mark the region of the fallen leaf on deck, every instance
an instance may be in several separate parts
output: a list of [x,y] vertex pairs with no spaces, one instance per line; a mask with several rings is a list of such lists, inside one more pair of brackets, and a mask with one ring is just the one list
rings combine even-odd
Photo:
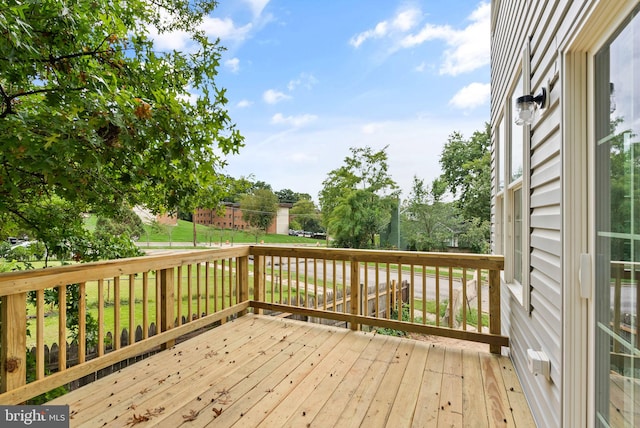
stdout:
[[199,411],[197,412],[193,410],[190,410],[190,413],[187,415],[182,415],[184,421],[195,421],[199,414]]
[[222,414],[223,409],[221,407],[220,409],[212,408],[212,410],[215,414],[214,419],[219,416],[220,416],[221,412]]

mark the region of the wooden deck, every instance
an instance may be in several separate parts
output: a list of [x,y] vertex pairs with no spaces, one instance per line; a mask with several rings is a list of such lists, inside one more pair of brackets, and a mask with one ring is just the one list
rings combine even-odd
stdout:
[[456,427],[535,426],[510,360],[490,353],[436,345],[424,342],[258,315],[246,315],[196,337],[50,402],[70,405],[72,427],[139,426],[292,427]]

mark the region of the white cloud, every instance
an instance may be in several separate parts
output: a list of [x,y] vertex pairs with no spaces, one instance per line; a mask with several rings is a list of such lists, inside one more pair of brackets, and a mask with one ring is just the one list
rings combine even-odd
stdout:
[[244,0],[249,6],[254,16],[255,17],[259,16],[263,13],[262,12],[266,6],[269,2],[269,0]]
[[295,116],[290,116],[284,117],[281,113],[277,113],[272,117],[271,124],[284,124],[289,125],[295,127],[300,127],[312,122],[316,120],[318,116],[307,114]]
[[283,93],[282,92],[271,89],[269,89],[263,93],[263,100],[268,104],[275,104],[281,101],[292,98],[290,96]]
[[481,3],[468,18],[471,22],[468,26],[461,30],[454,29],[447,25],[442,26],[427,24],[416,34],[410,34],[401,40],[400,47],[407,48],[416,46],[431,40],[439,39],[444,40],[448,47],[445,51],[443,63],[440,68],[440,74],[457,75],[465,72],[469,72],[488,64],[490,60],[490,3]]
[[199,29],[204,31],[206,35],[215,38],[226,40],[242,41],[246,39],[253,27],[252,22],[242,26],[236,26],[236,25],[231,18],[226,18],[222,19],[215,17],[205,16],[202,23],[199,28]]
[[244,100],[244,99],[240,101],[239,101],[236,106],[239,108],[246,108],[252,105],[254,103],[248,100]]
[[228,60],[226,60],[224,64],[231,72],[236,73],[239,71],[239,64],[240,60],[235,57]]
[[465,110],[470,110],[488,103],[490,95],[490,83],[485,84],[474,82],[460,89],[452,98],[448,104],[454,107]]
[[305,73],[301,73],[298,78],[290,81],[287,86],[289,91],[293,91],[299,87],[303,87],[307,89],[311,89],[314,85],[318,83],[318,80],[311,74]]
[[410,8],[399,12],[390,20],[381,21],[373,28],[360,33],[352,37],[349,42],[353,47],[357,48],[368,39],[376,39],[385,37],[396,32],[404,32],[408,31],[416,25],[421,15],[420,9]]
[[317,156],[313,156],[307,153],[303,152],[293,152],[295,153],[291,153],[288,157],[288,161],[289,160],[296,163],[314,163],[316,162],[318,158]]
[[382,129],[383,125],[384,124],[380,123],[372,122],[373,123],[368,123],[363,125],[361,129],[362,129],[362,133],[367,134],[373,134]]
[[424,62],[421,63],[413,69],[417,72],[424,72],[426,68],[426,62],[422,61]]

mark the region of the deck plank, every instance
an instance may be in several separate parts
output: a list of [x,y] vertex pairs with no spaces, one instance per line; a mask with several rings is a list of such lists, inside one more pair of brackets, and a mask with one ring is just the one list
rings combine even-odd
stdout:
[[[416,343],[412,341],[401,341],[396,352],[393,360],[391,360],[390,365],[376,393],[370,403],[365,417],[362,421],[362,425],[368,428],[385,426],[391,409],[397,395],[403,377],[406,370]],[[394,426],[401,426],[392,421],[389,422]]]
[[438,417],[438,426],[449,427],[457,427],[462,426],[463,399],[462,386],[462,350],[459,348],[446,348],[440,397],[440,409]]
[[445,348],[441,346],[431,345],[426,364],[420,391],[417,397],[417,405],[413,416],[412,427],[416,428],[423,427],[436,426],[437,424],[440,407],[440,394],[442,387],[444,366]]
[[504,385],[501,370],[502,359],[488,354],[478,354],[480,358],[482,375],[485,391],[485,397],[490,426],[513,426],[515,425]]
[[419,393],[423,378],[430,347],[427,343],[420,342],[416,342],[413,350],[410,355],[410,359],[407,367],[405,371],[388,418],[388,422],[387,426],[391,427],[400,426],[410,426],[414,415],[416,404],[415,398]]
[[54,404],[69,404],[72,413],[71,426],[148,427],[182,426],[187,427],[290,427],[358,427],[505,426],[535,426],[510,360],[487,353],[431,344],[423,342],[279,318],[250,314],[204,333],[50,402]]
[[529,409],[527,401],[520,384],[511,361],[506,357],[499,357],[499,367],[500,365],[505,390],[509,401],[510,407],[514,422],[517,427],[537,427]]
[[352,365],[372,338],[361,335],[351,335],[351,340],[347,347],[335,347],[330,352],[323,354],[319,352],[310,365],[306,364],[298,367],[302,370],[296,370],[292,383],[284,385],[292,387],[273,391],[277,393],[260,403],[260,407],[263,408],[269,405],[269,401],[278,402],[273,409],[257,426],[262,427],[283,427],[290,416],[297,411],[299,404],[308,400],[315,390],[314,386],[319,384],[324,378],[333,372],[343,377],[346,375],[348,367]]
[[[153,382],[141,381],[131,390],[119,392],[118,397],[126,397],[125,401],[108,399],[102,402],[102,409],[98,408],[99,416],[89,421],[87,426],[95,426],[96,422],[100,426],[119,426],[149,409],[166,409],[154,418],[159,421],[165,417],[169,409],[184,405],[191,398],[196,399],[208,385],[209,377],[217,377],[233,371],[237,358],[256,358],[260,356],[256,348],[277,344],[284,333],[280,333],[277,324],[271,324],[265,329],[259,329],[257,339],[249,341],[241,338],[251,326],[246,324],[234,333],[241,335],[239,340],[229,339],[220,343],[212,349],[205,338],[189,345],[180,344],[171,350],[170,358],[164,355],[157,354],[147,360],[149,365],[161,373],[168,373],[165,377]],[[187,348],[195,350],[195,354],[188,361],[183,358]],[[130,366],[122,371],[134,371],[136,367]]]
[[[246,344],[247,339],[242,337],[247,326],[251,327],[252,320],[248,318],[244,320],[240,319],[228,324],[230,328],[220,331],[220,335],[215,337],[216,341],[209,343],[206,335],[202,334],[190,340],[188,344],[180,344],[164,353],[157,354],[139,363],[120,370],[117,376],[112,375],[81,388],[82,394],[73,392],[51,402],[55,404],[61,399],[70,405],[76,414],[73,415],[75,424],[79,425],[85,421],[91,420],[90,425],[96,422],[94,415],[101,415],[100,422],[105,423],[109,411],[116,408],[120,410],[135,404],[135,399],[153,390],[157,391],[170,389],[181,382],[180,370],[182,369],[182,376],[207,368],[210,364],[207,354],[213,355],[217,353],[234,352]],[[255,337],[260,337],[274,325],[270,323],[259,323],[255,328]],[[110,412],[116,416],[119,412]]]
[[[312,426],[338,426],[346,420],[361,420],[363,416],[357,417],[358,410],[362,409],[362,415],[366,410],[365,395],[367,391],[374,391],[379,385],[398,345],[397,342],[386,336],[378,336],[374,342],[379,347],[378,352],[364,353],[349,374],[349,378],[343,380],[335,395],[329,401],[325,402],[318,416],[311,422]],[[356,400],[355,405],[352,400]]]
[[463,385],[462,396],[463,406],[462,410],[463,418],[463,426],[468,427],[488,427],[488,416],[481,374],[480,360],[477,353],[463,350],[462,357]]
[[[295,410],[290,418],[285,422],[284,426],[293,427],[306,426],[318,416],[320,421],[326,423],[325,417],[327,413],[322,411],[327,402],[331,406],[340,406],[341,401],[346,405],[350,397],[347,391],[354,391],[360,383],[366,372],[370,367],[370,361],[364,358],[368,355],[376,355],[380,350],[385,342],[380,340],[373,340],[373,335],[368,333],[366,346],[360,350],[354,358],[340,358],[340,364],[336,364],[333,370],[325,375],[321,382],[315,387],[312,394],[313,398],[306,400]],[[354,347],[350,347],[352,351],[357,351]]]

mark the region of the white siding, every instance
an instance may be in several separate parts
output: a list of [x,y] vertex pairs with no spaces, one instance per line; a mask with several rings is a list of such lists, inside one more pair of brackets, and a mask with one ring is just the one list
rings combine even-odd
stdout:
[[[493,0],[495,19],[492,31],[492,91],[491,124],[495,127],[508,99],[508,93],[522,60],[521,52],[530,37],[530,77],[531,93],[536,94],[546,85],[551,104],[530,128],[530,212],[530,256],[529,276],[531,313],[527,310],[507,287],[503,287],[503,333],[510,337],[510,354],[538,426],[551,427],[561,426],[562,416],[562,238],[562,217],[561,156],[562,138],[560,93],[561,87],[557,42],[560,31],[568,31],[568,27],[582,8],[582,2],[532,1],[499,1]],[[532,375],[527,368],[526,353],[529,348],[544,351],[551,360],[551,380]],[[493,219],[496,214],[494,201]],[[493,135],[498,133],[494,127]]]

